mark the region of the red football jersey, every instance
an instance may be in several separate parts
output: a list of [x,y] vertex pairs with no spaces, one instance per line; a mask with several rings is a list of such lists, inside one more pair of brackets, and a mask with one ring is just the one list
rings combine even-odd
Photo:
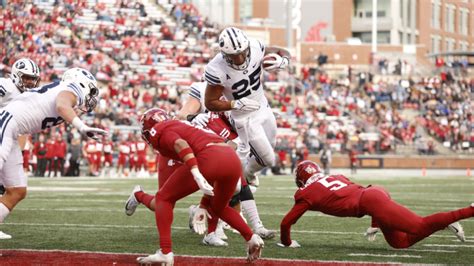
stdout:
[[210,113],[210,118],[207,125],[207,128],[211,130],[217,134],[225,139],[232,140],[238,137],[237,133],[234,131],[228,119],[225,115],[224,113]]
[[281,234],[281,242],[286,245],[291,245],[290,228],[307,210],[318,211],[334,216],[345,217],[362,217],[363,215],[359,214],[359,204],[360,198],[365,188],[352,182],[343,175],[333,175],[331,176],[322,176],[311,181],[297,191],[294,196],[295,200],[294,206],[287,214],[282,221],[280,226]]
[[193,126],[192,124],[186,121],[174,120],[168,120],[154,126],[150,131],[151,136],[150,141],[154,149],[158,151],[162,155],[178,161],[181,161],[174,148],[174,144],[177,139],[184,139],[189,145],[196,155],[210,143],[215,143],[224,142],[224,139],[210,131]]
[[322,212],[329,215],[343,217],[352,216],[350,217],[358,216],[358,210],[359,200],[364,188],[361,186],[352,182],[343,175],[333,175],[329,176],[323,176],[314,180],[314,181],[299,189],[297,191],[294,196],[295,202],[302,201],[306,201],[311,206],[310,210]]

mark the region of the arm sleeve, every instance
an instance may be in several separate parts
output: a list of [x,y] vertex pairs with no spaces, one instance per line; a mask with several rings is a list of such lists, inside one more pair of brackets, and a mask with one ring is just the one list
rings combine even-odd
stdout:
[[201,97],[205,96],[203,95],[202,95],[200,91],[195,84],[192,84],[189,91],[189,95],[194,98],[200,101],[201,101]]
[[280,231],[281,243],[285,245],[285,246],[289,246],[292,242],[290,232],[291,226],[296,223],[301,216],[310,208],[310,204],[305,201],[301,200],[294,203],[296,204],[293,207],[286,215],[283,219],[280,226]]
[[222,84],[221,80],[219,76],[219,73],[215,67],[211,64],[213,62],[211,61],[212,62],[208,64],[205,69],[205,73],[204,75],[205,79],[209,84],[214,85],[220,85]]

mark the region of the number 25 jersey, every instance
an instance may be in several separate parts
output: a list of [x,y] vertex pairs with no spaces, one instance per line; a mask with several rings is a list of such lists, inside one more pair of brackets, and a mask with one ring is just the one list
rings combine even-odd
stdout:
[[37,133],[45,129],[58,125],[64,121],[59,115],[56,109],[56,98],[61,91],[68,91],[74,93],[77,97],[77,101],[76,106],[81,106],[83,103],[85,98],[81,89],[73,83],[55,82],[56,83],[51,83],[38,88],[31,89],[14,98],[4,109],[12,115],[18,125],[18,134],[32,134]]
[[265,46],[257,40],[249,39],[250,55],[250,61],[248,67],[243,70],[237,70],[229,66],[221,53],[217,54],[207,65],[205,71],[205,79],[209,84],[223,86],[224,88],[223,95],[229,100],[237,100],[245,97],[259,102],[262,106],[266,106],[268,103],[264,93],[260,78],[261,76],[262,68],[261,64],[265,53]]

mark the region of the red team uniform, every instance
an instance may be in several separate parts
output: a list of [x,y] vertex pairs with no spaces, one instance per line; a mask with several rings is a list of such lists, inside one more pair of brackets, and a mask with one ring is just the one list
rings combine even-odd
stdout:
[[109,167],[113,165],[113,142],[109,140],[103,143],[103,147],[104,165],[108,167]]
[[[383,188],[370,186],[364,187],[354,183],[342,175],[334,175],[328,176],[321,173],[319,167],[314,162],[304,161],[297,167],[297,183],[299,187],[294,196],[295,203],[293,207],[281,222],[281,243],[288,247],[291,243],[290,228],[307,210],[318,211],[326,214],[341,217],[361,217],[369,214],[372,218],[372,226],[381,228],[387,242],[394,248],[407,248],[437,231],[444,229],[449,225],[461,219],[465,219],[474,216],[474,206],[444,213],[438,213],[424,217],[419,216],[410,210],[392,200],[389,195]],[[302,174],[310,177],[304,178],[304,182],[298,183],[298,174],[302,171],[307,171]]]
[[146,160],[147,150],[147,146],[146,142],[142,141],[137,141],[135,145],[136,147],[136,155],[137,159],[135,163],[135,167],[136,171],[137,171],[143,168],[144,170],[146,167]]
[[[160,171],[166,163],[167,167],[171,159],[182,164],[171,165],[176,169],[166,178],[160,175],[160,188],[155,197],[155,216],[160,238],[160,246],[163,254],[171,253],[171,226],[173,218],[173,209],[176,201],[200,189],[195,181],[188,165],[183,163],[183,160],[175,150],[175,144],[177,140],[181,139],[186,141],[195,156],[199,170],[205,178],[214,188],[214,197],[204,197],[201,203],[208,208],[210,214],[221,218],[238,231],[248,242],[252,237],[253,233],[235,210],[227,205],[233,194],[238,180],[242,174],[241,163],[234,150],[229,146],[225,144],[222,138],[211,132],[207,132],[186,122],[174,120],[165,120],[156,124],[147,132],[148,136],[142,133],[154,150],[160,152]],[[140,191],[135,194],[138,201],[145,204],[150,204],[151,200],[150,196]],[[146,120],[147,111],[142,119]]]

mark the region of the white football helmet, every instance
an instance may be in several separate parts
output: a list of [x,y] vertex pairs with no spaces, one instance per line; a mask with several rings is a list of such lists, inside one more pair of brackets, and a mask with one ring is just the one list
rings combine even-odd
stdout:
[[21,92],[23,92],[28,89],[37,87],[38,83],[40,79],[40,70],[36,63],[30,59],[26,58],[21,58],[14,63],[12,67],[11,75],[10,76],[13,82]]
[[242,70],[246,69],[250,61],[250,43],[247,37],[244,32],[237,28],[232,27],[228,27],[222,31],[219,37],[219,48],[224,58],[229,65],[233,68],[237,70]]
[[97,81],[93,75],[88,71],[82,68],[71,68],[64,72],[61,82],[70,82],[75,84],[79,86],[83,93],[85,97],[84,101],[86,109],[85,111],[89,112],[93,111],[96,106],[98,101],[97,97],[99,94],[99,90],[97,86]]

